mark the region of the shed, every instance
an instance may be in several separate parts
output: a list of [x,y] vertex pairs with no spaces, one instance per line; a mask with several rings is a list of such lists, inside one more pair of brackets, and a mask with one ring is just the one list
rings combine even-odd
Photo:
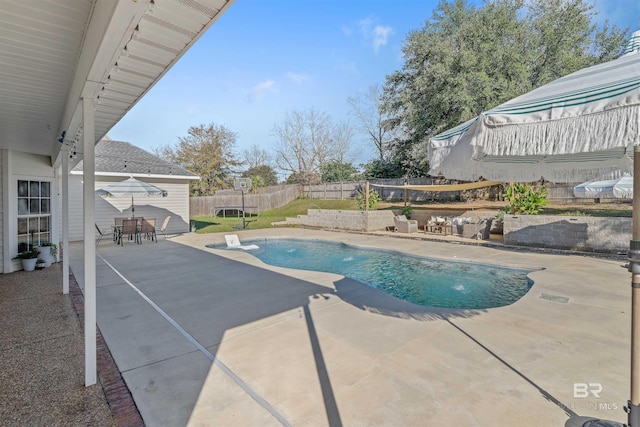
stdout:
[[[159,228],[167,216],[171,216],[165,233],[181,233],[189,231],[189,180],[200,179],[197,175],[175,164],[160,158],[128,142],[111,140],[106,136],[95,145],[95,190],[116,182],[124,180],[132,176],[139,180],[153,184],[167,191],[167,197],[139,197],[134,200],[136,217],[156,218],[157,227]],[[83,210],[82,197],[83,175],[83,162],[81,161],[70,171],[69,186],[69,241],[83,240]],[[102,229],[113,225],[115,217],[128,217],[132,216],[131,198],[103,198],[95,195],[95,222]]]

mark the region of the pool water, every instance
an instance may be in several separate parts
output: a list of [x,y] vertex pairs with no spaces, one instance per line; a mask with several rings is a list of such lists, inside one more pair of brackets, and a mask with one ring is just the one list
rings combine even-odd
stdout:
[[[482,264],[438,260],[429,258],[408,255],[392,251],[362,248],[339,243],[317,240],[279,239],[246,242],[242,244],[257,244],[260,248],[248,252],[268,264],[281,267],[336,273],[359,281],[383,291],[393,296],[419,305],[445,308],[480,309],[499,307],[514,303],[527,293],[533,284],[526,275],[533,270],[515,269]],[[210,245],[215,248],[222,248],[218,245]]]

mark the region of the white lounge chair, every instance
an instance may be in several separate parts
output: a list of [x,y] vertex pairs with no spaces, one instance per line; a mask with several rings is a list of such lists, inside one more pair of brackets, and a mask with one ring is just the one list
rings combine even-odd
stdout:
[[241,244],[237,235],[233,234],[234,235],[225,235],[225,238],[227,245],[228,248],[237,249],[250,250],[256,249],[260,248],[256,245],[241,245]]

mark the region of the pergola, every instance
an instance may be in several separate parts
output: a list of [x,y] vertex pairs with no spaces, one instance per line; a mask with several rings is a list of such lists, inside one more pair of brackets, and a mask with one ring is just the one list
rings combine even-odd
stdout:
[[[82,158],[84,165],[84,212],[85,354],[85,385],[96,384],[96,293],[95,208],[94,204],[95,170],[94,145],[121,119],[232,4],[233,0],[53,0],[45,2],[33,0],[0,0],[0,136],[2,191],[2,237],[15,234],[16,213],[15,190],[12,185],[12,158],[17,152],[50,157],[50,167],[61,175],[61,240],[63,256],[63,293],[68,293],[69,284],[68,233],[69,224],[68,177],[70,168]],[[17,253],[9,238],[3,238],[0,249],[5,273],[10,272],[11,260]],[[58,213],[52,210],[52,221],[58,221]],[[70,160],[70,151],[78,154]]]

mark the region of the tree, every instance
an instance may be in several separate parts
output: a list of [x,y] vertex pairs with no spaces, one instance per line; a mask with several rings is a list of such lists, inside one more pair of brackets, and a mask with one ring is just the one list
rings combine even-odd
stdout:
[[388,178],[400,178],[405,176],[405,172],[402,166],[399,162],[373,160],[360,166],[364,169],[363,175],[363,179]]
[[599,31],[591,23],[594,15],[593,8],[582,0],[530,0],[495,0],[485,2],[482,7],[470,6],[466,0],[442,0],[422,29],[411,32],[403,46],[404,66],[387,77],[384,88],[382,110],[388,116],[385,125],[399,133],[389,145],[390,158],[400,163],[408,175],[426,172],[426,144],[430,137],[476,116],[480,113],[558,77],[617,55],[623,47],[624,32],[615,27],[606,26]]
[[335,124],[332,124],[330,128],[330,147],[332,151],[330,157],[331,161],[336,161],[342,163],[350,163],[354,158],[351,147],[351,142],[353,135],[353,128],[348,121],[342,121]]
[[243,162],[247,167],[248,169],[257,168],[257,167],[270,164],[271,157],[269,153],[265,150],[261,148],[257,145],[252,145],[250,148],[243,151]]
[[278,139],[274,160],[278,168],[289,173],[288,183],[317,183],[320,179],[322,165],[331,160],[339,159],[344,162],[349,156],[349,144],[351,136],[348,123],[342,123],[334,125],[329,114],[312,109],[304,111],[295,111],[287,113],[283,122],[275,125],[273,132]]
[[277,175],[275,171],[271,166],[265,165],[258,165],[260,166],[251,167],[246,171],[242,173],[242,177],[247,178],[252,178],[252,180],[257,177],[258,177],[262,180],[263,186],[269,186],[278,184],[278,180]]
[[232,168],[240,165],[233,151],[238,136],[224,126],[211,123],[207,126],[202,125],[190,127],[187,136],[180,137],[176,146],[168,145],[154,151],[159,155],[199,175],[202,180],[190,182],[190,191],[193,196],[212,195],[215,190],[229,187],[229,182]]
[[382,108],[383,104],[383,88],[378,84],[368,87],[366,92],[357,94],[353,97],[349,97],[347,101],[351,107],[352,113],[356,118],[359,124],[359,128],[373,144],[377,152],[377,160],[384,161],[389,149],[389,146],[394,138],[393,132],[385,126],[387,118]]
[[358,170],[350,163],[347,163],[336,160],[331,160],[321,166],[321,182],[340,182],[353,180],[354,175],[358,174]]
[[530,4],[527,16],[527,24],[530,30],[529,65],[531,71],[530,80],[532,88],[540,86],[575,71],[603,61],[613,59],[619,55],[626,38],[625,32],[616,27],[609,28],[608,21],[602,31],[598,31],[597,26],[591,22],[595,14],[593,4],[584,4],[583,0],[536,0]]

